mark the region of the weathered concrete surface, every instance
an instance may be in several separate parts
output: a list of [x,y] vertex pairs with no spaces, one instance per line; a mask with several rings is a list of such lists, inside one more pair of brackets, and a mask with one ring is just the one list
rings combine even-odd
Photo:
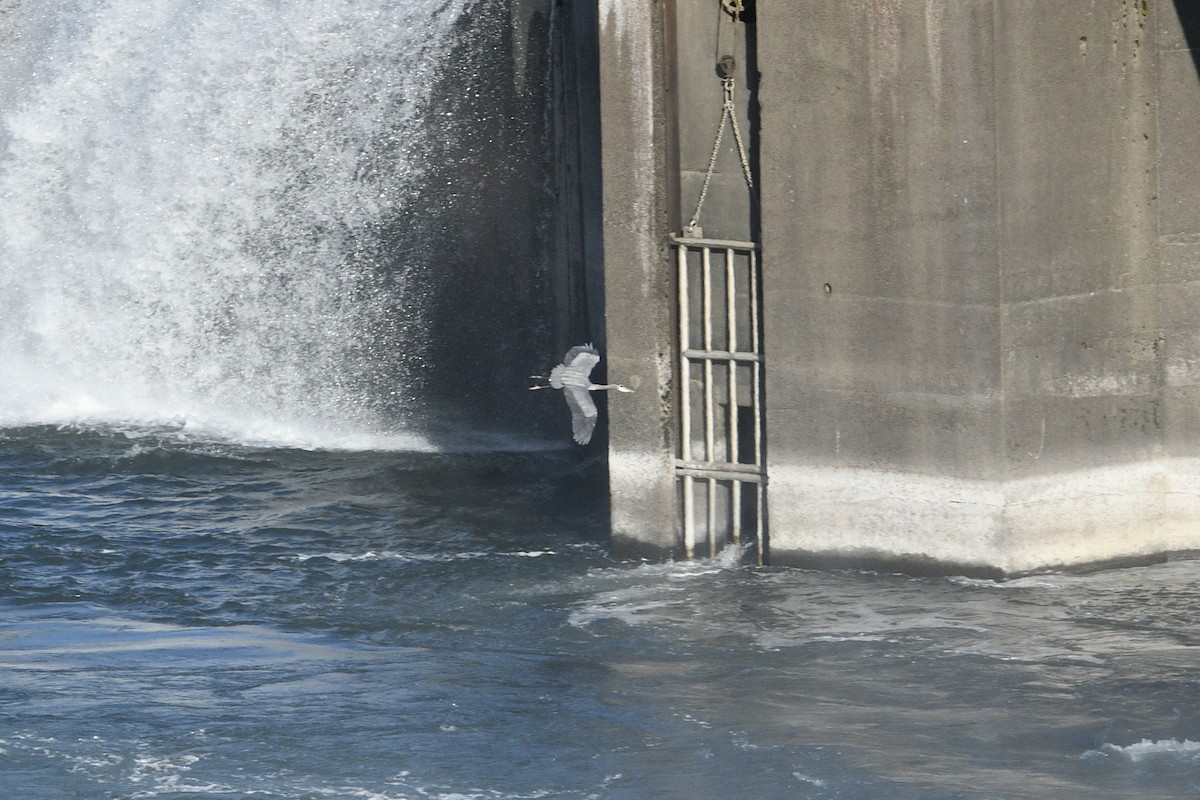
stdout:
[[[757,211],[751,204],[734,125],[736,119],[745,155],[753,163],[757,156],[757,105],[753,102],[758,80],[753,24],[736,21],[730,15],[717,13],[712,0],[675,0],[670,20],[674,27],[670,39],[673,46],[673,111],[677,163],[675,172],[678,182],[678,208],[669,223],[673,233],[681,233],[694,217],[702,191],[706,195],[698,221],[706,238],[751,241],[757,233]],[[718,60],[724,56],[732,56],[734,65],[732,75],[735,118],[726,120],[715,162],[711,159],[724,111],[723,73],[718,71]],[[703,189],[710,163],[714,165],[707,190]]]
[[1200,337],[1194,312],[1200,259],[1200,182],[1193,150],[1200,100],[1195,63],[1173,7],[1162,3],[1012,0],[878,0],[843,4],[763,4],[759,11],[759,61],[762,66],[762,191],[772,560],[777,562],[825,556],[930,560],[1009,572],[1199,547]]
[[634,0],[603,0],[599,3],[601,130],[603,194],[604,264],[608,375],[638,391],[607,399],[610,423],[609,458],[612,541],[615,552],[624,555],[663,555],[675,552],[679,540],[673,467],[675,431],[669,401],[672,391],[671,280],[665,251],[669,190],[662,166],[665,162],[665,93],[661,43],[663,32],[658,5]]

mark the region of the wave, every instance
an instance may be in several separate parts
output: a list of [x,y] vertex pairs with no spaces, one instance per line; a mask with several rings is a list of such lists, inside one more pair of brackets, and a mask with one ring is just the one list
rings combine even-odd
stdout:
[[1144,739],[1139,742],[1123,746],[1112,744],[1105,744],[1098,749],[1086,752],[1084,757],[1105,756],[1119,756],[1136,763],[1152,759],[1164,758],[1181,759],[1189,761],[1200,761],[1200,742],[1185,739],[1181,741],[1172,738],[1165,740]]
[[0,431],[6,431],[11,435],[42,428],[65,434],[98,434],[102,436],[118,436],[131,441],[137,446],[170,446],[187,448],[209,445],[225,445],[253,449],[284,449],[318,451],[391,452],[435,453],[442,450],[415,431],[374,431],[320,419],[300,420],[263,417],[202,416],[164,411],[135,414],[113,410],[79,414],[82,409],[76,408],[67,413],[17,414],[0,412]]
[[490,559],[499,557],[522,558],[536,558],[557,555],[556,550],[497,551],[476,551],[425,553],[417,552],[371,551],[360,553],[352,553],[336,551],[298,554],[292,558],[299,563],[317,559],[340,563],[395,561],[409,563],[445,563],[468,560]]

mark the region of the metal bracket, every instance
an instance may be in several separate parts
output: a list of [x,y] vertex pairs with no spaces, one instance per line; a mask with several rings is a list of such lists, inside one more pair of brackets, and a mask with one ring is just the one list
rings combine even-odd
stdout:
[[745,4],[743,0],[721,0],[722,7],[726,13],[736,17],[745,11]]

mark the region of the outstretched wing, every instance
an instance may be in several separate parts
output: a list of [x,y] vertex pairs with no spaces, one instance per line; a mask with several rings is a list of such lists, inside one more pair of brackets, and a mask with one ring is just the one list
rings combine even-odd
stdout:
[[572,386],[565,386],[564,395],[571,411],[574,440],[581,445],[587,444],[591,438],[597,422],[597,410],[588,390],[582,387]]
[[579,371],[585,377],[589,375],[592,370],[600,361],[600,357],[593,344],[589,344],[572,347],[567,353],[563,360],[563,365]]

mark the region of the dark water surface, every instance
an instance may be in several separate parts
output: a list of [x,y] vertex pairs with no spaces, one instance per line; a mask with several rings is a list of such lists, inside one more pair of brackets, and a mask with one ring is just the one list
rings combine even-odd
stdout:
[[189,440],[179,432],[26,428],[0,430],[0,784],[11,798],[1010,798],[1184,797],[1200,795],[1200,562],[1186,561],[1086,575],[1049,574],[1008,582],[746,567],[731,559],[683,564],[618,563],[608,556],[588,477],[594,470],[579,453],[437,453],[276,450]]

